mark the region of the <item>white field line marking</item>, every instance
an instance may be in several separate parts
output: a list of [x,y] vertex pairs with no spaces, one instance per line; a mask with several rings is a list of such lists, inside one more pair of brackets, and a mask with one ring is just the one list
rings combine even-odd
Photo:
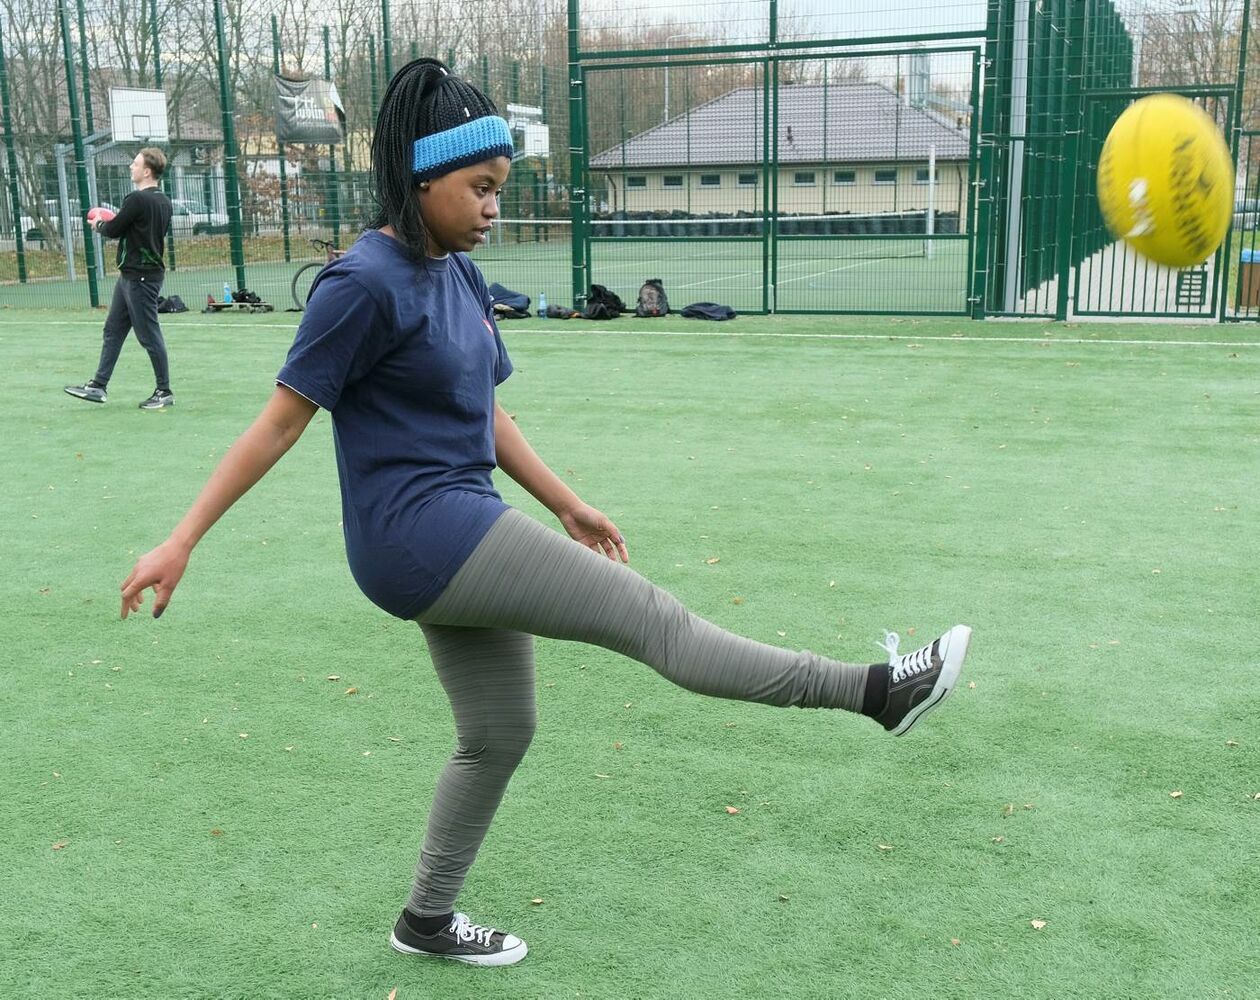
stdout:
[[[812,333],[790,332],[758,332],[727,330],[634,330],[610,329],[607,324],[581,329],[573,328],[580,320],[560,321],[549,321],[546,331],[534,327],[524,331],[506,324],[500,329],[507,333],[534,336],[545,334],[564,336],[602,335],[656,337],[802,339],[848,341],[936,342],[959,343],[1021,343],[1043,345],[1115,346],[1260,348],[1260,341],[1200,341],[1121,339],[1100,340],[1096,339],[1056,337],[965,336],[883,334]],[[40,326],[86,326],[100,328],[104,320],[40,320]],[[29,322],[11,322],[0,318],[0,335],[9,330],[26,334],[30,332]],[[292,324],[266,323],[251,323],[248,328],[296,331],[296,322]],[[233,329],[228,323],[221,326],[207,324],[186,328],[212,330]],[[570,324],[568,329],[558,328],[564,323]]]

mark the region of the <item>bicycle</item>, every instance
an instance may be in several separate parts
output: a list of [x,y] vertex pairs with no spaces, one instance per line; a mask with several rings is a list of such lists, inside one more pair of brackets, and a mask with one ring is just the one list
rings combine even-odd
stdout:
[[304,311],[311,287],[320,271],[326,266],[342,256],[347,251],[338,249],[334,243],[317,238],[308,240],[317,249],[325,251],[325,259],[321,261],[311,261],[301,266],[295,274],[291,283],[291,296],[297,311]]

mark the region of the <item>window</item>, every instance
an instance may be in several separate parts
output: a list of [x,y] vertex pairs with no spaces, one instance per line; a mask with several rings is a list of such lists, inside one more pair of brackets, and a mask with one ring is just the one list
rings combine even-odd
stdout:
[[750,172],[739,173],[737,179],[737,185],[741,187],[753,187],[757,186],[759,174]]
[[879,168],[874,171],[874,179],[873,183],[876,185],[894,185],[897,181],[897,170],[894,168]]
[[699,180],[700,187],[719,187],[721,184],[721,174],[701,174]]
[[915,184],[926,184],[930,183],[930,168],[926,167],[916,168],[915,179]]
[[643,189],[647,187],[647,179],[645,175],[628,175],[626,178],[626,187],[632,189],[636,188]]
[[816,183],[816,175],[814,171],[795,171],[793,177],[793,182],[794,186],[814,186]]
[[833,172],[833,184],[838,185],[851,185],[856,183],[856,171],[851,169],[837,170]]
[[665,188],[681,188],[683,185],[683,179],[682,175],[664,175],[662,179],[662,186]]

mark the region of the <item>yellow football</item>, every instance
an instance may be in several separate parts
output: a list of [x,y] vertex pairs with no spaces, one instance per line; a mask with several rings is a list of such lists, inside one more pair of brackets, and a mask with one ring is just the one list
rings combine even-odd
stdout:
[[1122,113],[1109,132],[1098,163],[1097,190],[1102,214],[1110,231],[1149,259],[1173,267],[1194,266],[1208,259],[1222,243],[1230,222],[1235,172],[1225,140],[1213,119],[1194,102],[1175,94],[1157,94],[1137,100]]

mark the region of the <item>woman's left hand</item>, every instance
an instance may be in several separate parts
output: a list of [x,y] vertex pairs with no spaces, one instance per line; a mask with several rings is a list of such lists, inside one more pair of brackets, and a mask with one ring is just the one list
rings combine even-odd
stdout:
[[630,562],[624,538],[610,519],[600,511],[588,505],[582,504],[562,513],[559,518],[565,529],[572,538],[596,552],[601,553],[615,561],[619,558],[623,562]]

